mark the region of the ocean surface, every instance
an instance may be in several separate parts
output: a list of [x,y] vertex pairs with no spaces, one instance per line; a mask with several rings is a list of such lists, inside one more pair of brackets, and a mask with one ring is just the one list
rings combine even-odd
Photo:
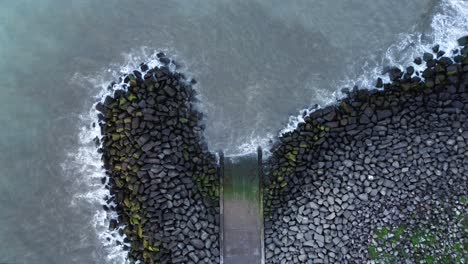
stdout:
[[205,114],[206,136],[209,147],[214,151],[222,149],[230,157],[255,151],[258,144],[266,148],[281,133],[291,130],[301,119],[300,113],[335,102],[344,87],[372,88],[375,80],[385,66],[409,66],[414,57],[438,43],[449,53],[455,46],[457,38],[468,33],[468,2],[463,0],[393,0],[328,0],[301,0],[291,1],[269,0],[193,0],[189,1],[121,0],[0,0],[0,201],[0,263],[20,264],[125,263],[125,252],[114,244],[113,234],[107,231],[108,217],[101,204],[107,192],[99,182],[104,175],[99,156],[92,140],[100,132],[90,125],[97,119],[92,107],[105,93],[106,86],[123,73],[133,70],[141,61],[155,65],[154,53],[164,51],[181,65],[180,71],[198,80],[199,107]]

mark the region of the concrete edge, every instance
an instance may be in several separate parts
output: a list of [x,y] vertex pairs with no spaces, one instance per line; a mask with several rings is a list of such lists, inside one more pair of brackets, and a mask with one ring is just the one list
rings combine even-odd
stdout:
[[220,260],[220,264],[224,264],[224,258],[223,260],[224,254],[224,187],[223,189],[224,183],[224,154],[221,150],[219,153],[219,165],[218,169],[219,183],[219,207],[220,211],[219,218],[220,216],[219,223],[220,223],[219,230],[219,244]]
[[259,207],[260,213],[259,211],[260,221],[260,226],[261,252],[261,264],[265,264],[265,260],[264,239],[264,224],[263,203],[263,155],[262,148],[259,146],[257,150],[258,162],[258,166],[259,188],[259,203],[260,203]]

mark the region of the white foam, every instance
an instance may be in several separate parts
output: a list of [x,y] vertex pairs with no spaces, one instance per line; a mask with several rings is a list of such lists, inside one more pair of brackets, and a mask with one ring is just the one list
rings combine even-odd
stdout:
[[79,134],[79,147],[77,151],[69,154],[69,158],[65,166],[65,170],[77,170],[76,178],[83,192],[78,192],[72,201],[72,206],[89,206],[95,209],[92,223],[99,241],[101,242],[109,263],[126,263],[126,253],[121,246],[116,245],[117,240],[122,242],[124,238],[119,235],[117,231],[112,231],[108,229],[110,219],[117,218],[114,212],[105,212],[102,207],[105,203],[103,198],[110,195],[109,190],[105,189],[101,182],[101,178],[106,177],[100,155],[97,151],[95,144],[93,140],[96,137],[100,138],[99,126],[92,127],[90,124],[96,121],[96,111],[92,110],[87,113],[80,116],[80,124],[82,124]]
[[[382,78],[383,82],[390,82],[389,76],[381,74],[384,66],[398,67],[403,70],[409,66],[413,66],[416,71],[421,71],[425,68],[423,64],[417,65],[413,62],[414,58],[419,57],[425,52],[431,52],[434,45],[439,44],[441,50],[445,51],[447,56],[451,56],[454,49],[458,48],[457,39],[468,34],[468,1],[462,0],[442,0],[438,5],[436,11],[432,16],[429,30],[426,32],[412,32],[400,34],[397,41],[387,49],[381,62],[374,66],[370,62],[365,62],[361,69],[366,73],[353,78],[346,77],[338,83],[336,91],[328,96],[321,95],[318,99],[320,108],[335,103],[344,96],[341,92],[341,87],[353,87],[356,85],[361,88],[370,89],[375,89],[375,83],[377,78]],[[290,117],[288,123],[284,129],[279,132],[280,136],[288,132],[295,130],[300,123],[304,122],[303,116],[304,110],[308,115],[315,109],[307,108],[300,110],[299,115]]]
[[[439,3],[437,11],[432,17],[431,23],[428,32],[419,32],[403,34],[399,36],[399,40],[386,51],[383,63],[387,65],[400,67],[402,69],[407,66],[411,66],[420,71],[424,69],[424,64],[416,65],[413,61],[415,57],[421,56],[425,52],[432,52],[432,47],[437,44],[440,46],[440,50],[446,51],[446,56],[451,56],[454,49],[458,48],[457,39],[468,34],[468,1],[454,0],[444,0]],[[382,69],[382,64],[378,66]]]
[[96,121],[96,111],[92,110],[88,113],[81,115],[79,121],[82,125],[79,132],[79,146],[76,152],[69,153],[67,160],[62,166],[67,174],[71,172],[79,188],[82,192],[76,193],[72,200],[72,206],[80,207],[86,206],[94,209],[94,215],[92,219],[92,224],[96,231],[96,235],[101,242],[109,263],[126,263],[126,253],[121,246],[116,245],[117,241],[123,242],[124,238],[119,235],[117,231],[110,231],[108,228],[110,219],[116,218],[115,212],[105,212],[102,207],[105,203],[103,198],[110,195],[109,190],[105,189],[101,182],[101,178],[106,177],[102,164],[100,156],[93,140],[96,136],[100,138],[99,126],[92,127],[91,124]]
[[305,123],[304,117],[309,115],[316,110],[333,103],[345,96],[341,91],[337,91],[333,92],[331,96],[325,93],[325,91],[319,90],[319,92],[316,92],[315,99],[321,102],[321,104],[317,104],[313,107],[305,108],[300,111],[298,115],[294,116],[290,116],[287,125],[279,133],[280,136],[286,133],[294,131],[300,123]]
[[312,113],[315,108],[311,109],[312,108],[308,108],[301,110],[299,114],[296,116],[290,116],[287,125],[280,131],[280,135],[286,134],[286,133],[294,131],[298,126],[301,123],[305,122],[304,117],[307,116]]
[[255,136],[255,132],[254,130],[248,140],[236,147],[233,153],[228,153],[224,156],[232,158],[244,156],[255,153],[257,153],[258,146],[262,148],[262,152],[265,157],[268,157],[270,153],[270,146],[272,141],[275,135],[268,133],[265,137]]
[[468,34],[468,1],[456,0],[442,0],[435,9],[436,11],[432,16],[430,27],[426,32],[412,32],[400,34],[397,41],[387,49],[381,63],[372,69],[369,74],[364,75],[354,82],[360,87],[369,88],[374,88],[376,77],[381,77],[385,81],[389,81],[388,76],[382,76],[382,70],[384,66],[393,66],[398,67],[402,70],[409,66],[413,66],[416,71],[422,71],[425,67],[424,63],[418,66],[413,62],[416,57],[421,57],[425,51],[432,53],[432,47],[437,44],[441,47],[439,49],[445,51],[447,56],[451,56],[454,49],[458,48],[457,39]]

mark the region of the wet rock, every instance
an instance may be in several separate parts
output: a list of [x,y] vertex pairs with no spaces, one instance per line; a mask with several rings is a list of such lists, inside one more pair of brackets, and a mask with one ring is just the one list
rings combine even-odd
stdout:
[[414,63],[417,65],[423,64],[422,63],[422,59],[419,57],[418,57],[414,59]]
[[401,78],[403,74],[401,70],[399,68],[393,67],[395,68],[391,68],[388,73],[389,75],[390,80],[393,81],[397,80]]
[[443,57],[442,56],[446,53],[444,51],[438,51],[437,54],[437,58]]
[[464,46],[468,45],[468,36],[464,36],[464,37],[459,38],[457,41],[460,46]]
[[375,86],[378,88],[382,88],[383,86],[383,82],[381,78],[379,78],[381,77],[377,78],[377,81]]
[[423,60],[426,62],[428,62],[434,58],[433,54],[429,53],[427,53],[427,52],[423,54]]

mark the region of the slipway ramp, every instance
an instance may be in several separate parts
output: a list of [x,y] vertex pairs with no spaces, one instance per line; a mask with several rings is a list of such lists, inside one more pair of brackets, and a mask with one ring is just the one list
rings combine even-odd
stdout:
[[231,158],[224,158],[222,154],[220,156],[220,163],[221,167],[220,172],[221,184],[222,188],[220,198],[221,220],[221,264],[264,264],[263,236],[263,223],[261,181],[262,172],[261,168],[262,153],[260,148],[257,154]]

